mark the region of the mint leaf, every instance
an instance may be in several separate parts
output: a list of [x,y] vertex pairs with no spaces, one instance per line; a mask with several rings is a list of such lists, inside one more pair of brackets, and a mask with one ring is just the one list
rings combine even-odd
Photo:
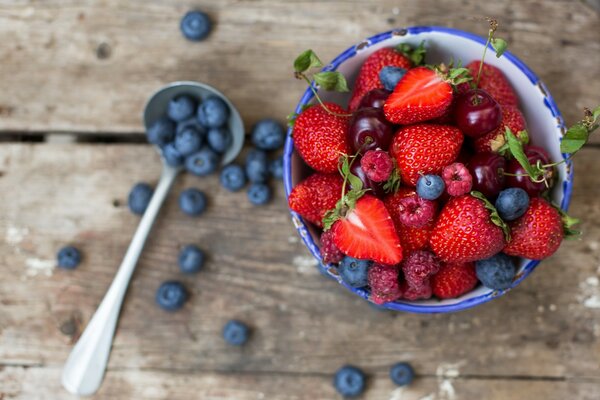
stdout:
[[539,175],[539,171],[531,165],[523,149],[523,145],[521,141],[515,137],[511,130],[507,127],[505,133],[505,134],[510,152],[513,156],[525,170],[531,178],[536,179]]
[[323,66],[321,61],[316,54],[312,49],[308,49],[300,54],[294,61],[294,70],[299,73],[302,73],[312,68],[319,68]]
[[500,38],[492,38],[491,40],[491,44],[494,49],[496,52],[496,57],[499,58],[506,50],[508,46],[508,43],[504,40]]
[[588,141],[589,133],[586,127],[579,123],[569,128],[565,134],[561,142],[560,147],[562,153],[572,154],[579,150]]
[[345,78],[340,72],[334,71],[326,71],[324,72],[320,72],[313,75],[313,78],[318,85],[322,88],[329,91],[346,92],[350,92]]

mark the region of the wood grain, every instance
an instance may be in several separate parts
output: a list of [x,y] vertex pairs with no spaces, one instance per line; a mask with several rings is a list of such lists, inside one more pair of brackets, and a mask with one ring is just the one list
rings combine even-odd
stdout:
[[[501,20],[503,34],[510,43],[510,49],[535,70],[550,89],[569,124],[580,119],[582,107],[600,104],[600,82],[597,78],[600,64],[600,18],[597,9],[587,2],[566,0],[550,1],[496,1],[492,2],[437,0],[328,1],[228,0],[191,2],[92,0],[80,2],[62,0],[26,1],[0,0],[0,77],[0,132],[37,132],[142,133],[140,114],[147,97],[160,86],[171,81],[192,79],[207,82],[224,91],[240,109],[248,128],[258,119],[270,116],[282,119],[294,108],[304,85],[291,77],[291,62],[300,51],[311,47],[327,60],[366,37],[378,32],[409,25],[443,25],[486,34],[486,25],[480,17],[495,16]],[[178,30],[179,19],[190,7],[199,7],[208,12],[215,21],[216,28],[208,40],[201,43],[190,43],[184,40]]]
[[[416,398],[435,392],[436,399],[446,399],[439,376],[458,376],[452,384],[458,399],[485,398],[504,399],[510,391],[518,398],[564,399],[569,391],[589,400],[600,391],[600,325],[598,276],[600,236],[600,175],[579,173],[571,213],[585,219],[583,240],[567,242],[515,291],[484,306],[452,315],[412,315],[378,311],[316,272],[313,261],[298,239],[287,214],[282,185],[276,185],[276,201],[264,208],[250,207],[243,192],[231,194],[218,187],[216,177],[202,179],[184,175],[176,184],[150,238],[129,290],[115,341],[106,384],[97,398],[147,398],[166,398],[185,398],[190,393],[205,389],[207,398],[269,398],[331,398],[330,375],[345,362],[359,365],[375,377],[370,398],[393,397],[386,376],[389,365],[400,360],[410,360],[424,381],[397,399]],[[155,181],[160,169],[157,156],[148,145],[35,145],[15,144],[0,146],[0,230],[5,238],[0,243],[0,364],[5,367],[0,379],[0,393],[22,399],[42,398],[35,382],[47,382],[56,398],[66,398],[54,381],[76,338],[89,319],[107,289],[138,221],[124,206],[129,188],[137,181]],[[167,313],[154,306],[154,290],[165,279],[182,279],[193,294],[190,301],[181,312]],[[207,250],[211,257],[205,271],[193,276],[183,276],[176,270],[177,249],[192,241]],[[190,185],[207,190],[211,208],[200,218],[185,217],[176,207],[177,192]],[[252,340],[241,349],[227,347],[219,337],[222,326],[230,317],[245,320],[253,327]],[[53,269],[54,252],[66,243],[75,243],[84,252],[84,262],[75,272]],[[591,171],[596,167],[600,149],[590,148],[578,155],[576,171]]]

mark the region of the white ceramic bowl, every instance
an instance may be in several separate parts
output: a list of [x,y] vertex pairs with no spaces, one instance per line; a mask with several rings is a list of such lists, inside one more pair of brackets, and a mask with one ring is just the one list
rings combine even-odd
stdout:
[[[401,43],[408,43],[415,46],[425,39],[427,50],[427,62],[431,64],[453,60],[461,60],[464,65],[474,60],[480,59],[486,39],[470,33],[450,28],[430,26],[418,26],[381,33],[347,49],[323,69],[328,71],[337,70],[344,74],[351,88],[363,62],[369,55],[380,48],[395,46]],[[554,161],[565,157],[560,151],[560,140],[565,129],[563,119],[547,88],[533,72],[518,58],[507,51],[500,58],[496,58],[493,51],[488,51],[485,62],[494,65],[502,70],[518,95],[520,108],[525,116],[532,143],[546,149]],[[409,301],[401,300],[384,304],[385,308],[401,311],[424,313],[452,312],[476,306],[501,295],[510,290],[496,291],[480,286],[474,290],[456,299]],[[334,267],[323,265],[320,255],[318,230],[314,226],[305,223],[299,215],[291,211],[293,221],[306,246],[318,260],[322,271],[335,279],[359,296],[368,299],[369,291],[363,288],[357,289],[346,286],[339,278]],[[287,196],[293,187],[309,174],[310,170],[295,151],[289,128],[284,155],[284,179]],[[564,163],[558,169],[557,182],[552,192],[552,200],[566,210],[570,201],[573,175],[571,163]],[[519,271],[511,288],[515,287],[535,269],[539,261],[522,259],[519,264]],[[349,100],[349,94],[319,91],[319,95],[326,101],[331,101],[346,107]],[[299,114],[303,106],[314,103],[313,93],[308,87],[295,110]]]

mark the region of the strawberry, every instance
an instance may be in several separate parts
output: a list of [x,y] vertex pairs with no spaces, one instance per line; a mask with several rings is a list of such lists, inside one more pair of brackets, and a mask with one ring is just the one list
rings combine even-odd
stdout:
[[447,113],[451,105],[453,97],[453,88],[440,73],[431,69],[424,67],[418,67],[408,71],[398,83],[392,94],[389,96],[384,105],[384,112],[387,119],[392,123],[405,125],[428,120],[440,117]]
[[474,140],[474,147],[476,152],[487,152],[498,153],[503,148],[506,143],[505,132],[507,127],[518,137],[524,141],[526,133],[522,133],[527,129],[525,118],[518,108],[511,106],[502,106],[502,122],[498,128]]
[[431,278],[432,291],[434,295],[441,299],[456,298],[468,292],[474,288],[478,282],[476,274],[474,263],[467,263],[450,263],[442,265],[439,272]]
[[349,106],[350,111],[355,111],[358,107],[363,96],[368,92],[374,89],[383,87],[379,77],[380,70],[386,66],[393,66],[408,69],[412,66],[409,58],[394,48],[389,47],[378,50],[371,54],[365,61],[361,67],[359,74],[355,82],[353,91]]
[[511,230],[511,239],[504,249],[504,252],[509,255],[522,257],[530,259],[540,260],[548,257],[554,253],[560,245],[565,235],[563,227],[563,222],[559,211],[546,201],[541,198],[531,198],[529,207],[523,216],[509,223]]
[[383,202],[372,195],[364,195],[356,201],[355,207],[335,221],[331,228],[335,245],[346,255],[360,259],[368,259],[383,264],[394,265],[399,263],[402,259],[402,248],[391,218]]
[[434,253],[443,261],[453,263],[474,261],[490,257],[501,251],[505,244],[505,233],[508,229],[498,215],[494,207],[478,191],[471,194],[451,198],[441,211],[431,234],[430,245]]
[[[502,106],[512,106],[516,107],[518,104],[518,98],[512,87],[500,69],[491,65],[484,63],[479,81],[478,87],[485,90]],[[481,61],[476,60],[471,62],[466,66],[469,70],[475,82],[476,81]]]
[[332,173],[338,171],[338,161],[341,154],[349,154],[350,148],[346,134],[348,123],[348,117],[341,116],[347,112],[335,103],[325,103],[330,111],[339,115],[332,114],[318,104],[311,106],[298,115],[294,123],[293,136],[295,147],[299,154],[309,166],[317,171],[325,173]]
[[415,186],[420,174],[434,174],[439,175],[444,167],[454,162],[460,151],[464,139],[463,135],[458,128],[447,125],[419,124],[401,128],[395,135],[391,147],[391,153],[396,159],[400,171],[403,184]]
[[337,174],[330,174],[314,173],[293,188],[288,198],[288,202],[290,209],[296,212],[308,221],[322,228],[322,220],[326,212],[334,207],[341,196],[343,183],[342,177]]

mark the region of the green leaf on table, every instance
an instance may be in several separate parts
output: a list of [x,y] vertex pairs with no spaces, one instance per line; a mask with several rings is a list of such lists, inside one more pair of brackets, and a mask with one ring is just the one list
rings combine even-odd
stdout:
[[582,124],[578,123],[569,128],[562,139],[560,147],[562,153],[572,154],[579,150],[587,142],[589,135],[588,129]]
[[299,73],[302,73],[312,68],[319,68],[323,66],[321,61],[316,54],[312,49],[308,49],[300,54],[294,61],[294,70]]
[[513,134],[511,130],[507,127],[505,133],[509,150],[512,155],[519,163],[525,170],[532,179],[537,179],[542,172],[537,169],[532,165],[530,163],[523,149],[523,143]]
[[498,58],[504,53],[508,46],[508,43],[504,40],[500,38],[492,38],[491,40],[491,44],[494,49],[496,52],[496,57]]
[[323,72],[319,72],[313,75],[314,81],[322,88],[329,91],[346,92],[350,92],[345,78],[340,72],[334,71],[325,71]]

